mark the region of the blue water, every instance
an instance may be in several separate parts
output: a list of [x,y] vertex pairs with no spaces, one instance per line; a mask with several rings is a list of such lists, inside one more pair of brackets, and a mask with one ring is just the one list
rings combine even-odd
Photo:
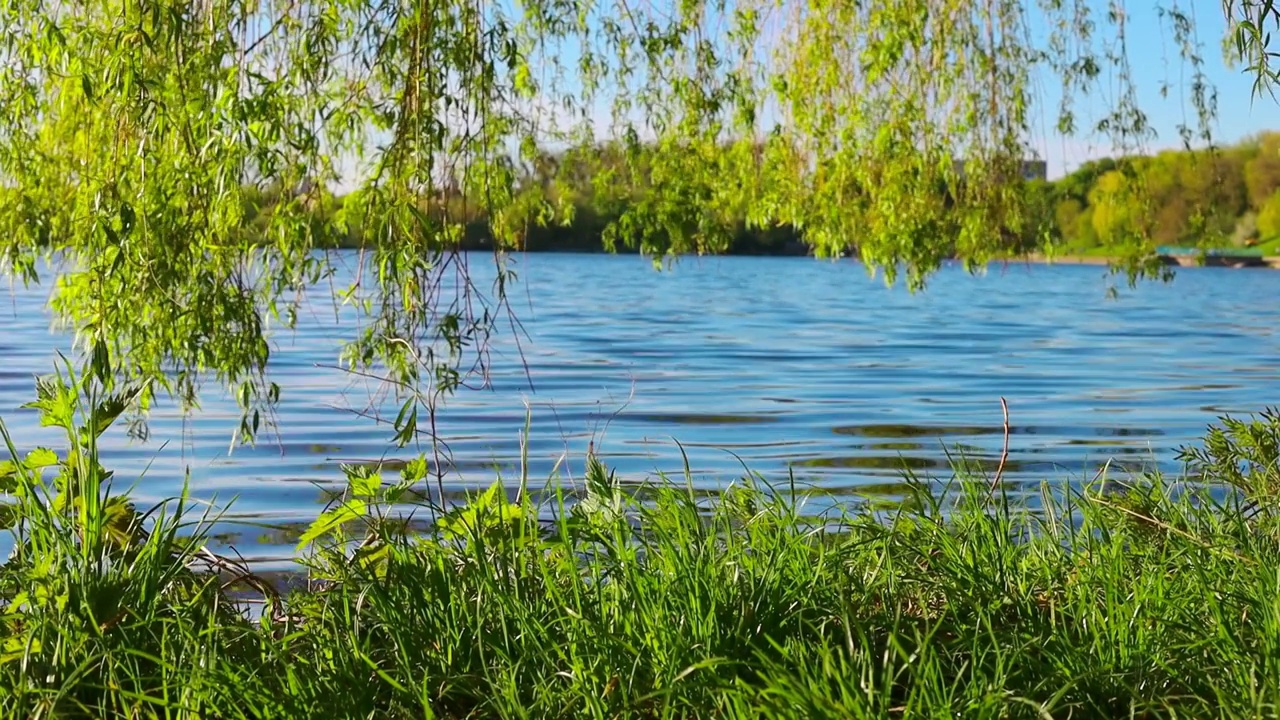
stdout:
[[[793,258],[685,259],[662,273],[638,257],[547,254],[511,258],[520,280],[510,289],[511,304],[526,333],[518,338],[506,325],[493,343],[491,390],[465,391],[444,403],[437,424],[455,468],[445,482],[448,493],[490,484],[496,468],[515,478],[526,409],[533,415],[528,451],[530,477],[579,477],[588,443],[627,480],[682,471],[685,454],[699,484],[712,489],[741,476],[743,464],[768,477],[815,485],[841,498],[894,495],[905,467],[923,476],[949,477],[948,456],[962,455],[989,473],[997,465],[1003,440],[1000,396],[1008,401],[1012,430],[1005,479],[1013,490],[1088,478],[1104,462],[1177,471],[1175,449],[1196,440],[1220,413],[1250,413],[1280,402],[1280,273],[1265,270],[1183,269],[1172,284],[1146,284],[1111,297],[1102,267],[1009,265],[975,277],[946,267],[921,295],[886,287],[856,263]],[[278,432],[265,432],[258,446],[227,449],[238,422],[234,403],[215,387],[204,394],[202,411],[185,417],[167,405],[153,415],[149,443],[130,443],[119,429],[108,439],[106,463],[143,503],[176,494],[189,467],[193,496],[229,511],[217,525],[218,538],[252,560],[268,562],[289,556],[295,534],[343,484],[337,464],[411,455],[392,446],[390,427],[355,415],[379,410],[394,417],[395,406],[380,401],[377,383],[333,369],[342,340],[354,331],[320,292],[295,331],[275,336],[272,372],[283,389]],[[56,350],[69,350],[70,336],[52,330],[45,286],[14,289],[0,310],[0,411],[22,449],[58,440],[31,412],[15,409],[32,397],[33,375],[51,370]],[[471,269],[482,282],[493,275],[492,263],[478,257]]]

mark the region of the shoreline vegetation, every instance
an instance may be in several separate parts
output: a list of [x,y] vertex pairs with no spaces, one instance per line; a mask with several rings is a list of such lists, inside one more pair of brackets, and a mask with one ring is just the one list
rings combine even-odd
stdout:
[[[1201,265],[1223,267],[1243,267],[1280,269],[1280,255],[1257,256],[1259,255],[1241,256],[1232,255],[1228,253],[1217,257],[1210,256],[1202,257],[1190,254],[1177,256],[1160,254],[1158,258],[1163,264],[1181,267],[1193,267]],[[1009,262],[1023,262],[1033,264],[1047,264],[1112,266],[1120,260],[1119,256],[1100,254],[1075,254],[1053,255],[1041,253],[1030,253]]]
[[[1006,231],[1003,246],[1008,258],[1078,264],[1118,264],[1133,256],[1135,237],[1156,248],[1176,246],[1188,252],[1241,253],[1252,264],[1280,266],[1280,131],[1267,131],[1232,145],[1208,150],[1178,150],[1088,161],[1061,179],[1023,181],[1020,188],[1028,207],[1020,229]],[[635,250],[639,243],[625,231],[623,219],[644,196],[645,188],[598,182],[598,178],[619,176],[622,157],[617,149],[602,145],[596,153],[542,154],[518,170],[517,206],[557,208],[524,225],[512,250],[528,252]],[[363,220],[348,208],[349,198],[309,184],[290,195],[277,188],[245,187],[243,215],[249,234],[266,234],[274,206],[282,198],[304,195],[316,228],[339,228],[324,244],[334,247],[364,247]],[[815,253],[803,232],[786,225],[762,228],[733,215],[716,219],[718,240],[697,245],[706,254],[801,256]],[[479,202],[469,201],[463,191],[444,189],[435,199],[423,201],[421,212],[461,219],[464,226],[457,243],[464,250],[492,250],[494,234]],[[858,257],[857,244],[850,242],[842,254]],[[688,233],[696,229],[680,227],[671,232]],[[1173,258],[1164,254],[1160,261],[1174,265]]]
[[[15,502],[0,507],[17,548],[0,570],[0,707],[6,717],[746,718],[1051,717],[1268,717],[1280,712],[1280,504],[1280,415],[1271,412],[1246,420],[1226,418],[1207,432],[1203,449],[1185,450],[1186,478],[1130,477],[1101,472],[1089,482],[1019,489],[958,464],[950,482],[905,478],[902,499],[814,513],[794,484],[748,476],[714,497],[697,494],[686,477],[625,484],[590,454],[578,479],[497,483],[459,508],[432,507],[428,461],[409,462],[396,477],[368,467],[345,467],[347,489],[300,539],[298,567],[308,582],[285,592],[202,544],[210,515],[195,516],[184,497],[148,509],[134,507],[98,461],[97,441],[130,401],[126,393],[103,394],[88,370],[40,380],[35,407],[66,435],[66,447],[19,453],[4,432],[12,460],[0,464],[0,482]],[[411,531],[393,508],[407,505],[436,520],[427,532]],[[257,597],[259,612],[247,612],[244,597]]]
[[[191,3],[0,3],[0,268],[15,281],[40,282],[40,259],[59,252],[83,262],[56,277],[48,307],[87,358],[38,381],[32,408],[64,437],[61,448],[17,448],[1,422],[0,523],[14,549],[0,566],[0,716],[36,718],[1039,718],[1274,717],[1280,715],[1280,413],[1219,421],[1183,459],[1185,477],[1118,476],[1018,485],[993,477],[959,458],[949,483],[906,476],[904,496],[818,513],[790,479],[747,478],[716,494],[698,494],[691,478],[619,479],[589,452],[571,477],[501,479],[463,504],[448,507],[429,454],[392,468],[344,466],[345,488],[299,538],[298,563],[308,583],[285,592],[206,544],[219,511],[195,512],[186,493],[148,508],[99,460],[98,439],[118,422],[136,431],[160,393],[194,408],[207,381],[234,395],[244,443],[269,426],[283,390],[269,371],[271,330],[295,327],[309,289],[334,276],[335,258],[314,251],[352,245],[368,253],[370,271],[324,291],[359,314],[338,361],[377,380],[402,403],[391,428],[398,448],[434,438],[435,403],[487,378],[490,340],[510,318],[505,270],[488,290],[475,286],[459,249],[638,250],[649,258],[718,253],[854,256],[917,292],[948,258],[976,267],[1032,254],[1116,257],[1131,281],[1170,277],[1156,248],[1280,256],[1280,132],[1265,132],[1228,147],[1139,155],[1157,133],[1142,99],[1155,89],[1184,108],[1174,130],[1187,148],[1212,146],[1220,103],[1190,4],[1161,0],[1148,16],[1086,3],[938,0],[819,4],[566,2],[500,3],[210,1]],[[1222,63],[1253,77],[1255,99],[1278,84],[1275,0],[1225,1]],[[1123,157],[1092,161],[1053,183],[1027,179],[1028,135],[1037,124],[1065,142],[1094,139]],[[1177,63],[1157,89],[1137,87],[1153,52]],[[1126,41],[1136,23],[1160,28],[1159,47]],[[1044,106],[1044,91],[1061,83],[1061,102]]]

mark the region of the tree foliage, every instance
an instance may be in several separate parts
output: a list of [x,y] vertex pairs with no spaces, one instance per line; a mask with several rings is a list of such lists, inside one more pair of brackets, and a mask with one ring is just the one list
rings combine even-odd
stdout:
[[[897,0],[881,3],[696,0],[641,5],[623,0],[533,0],[512,4],[459,0],[89,0],[69,3],[9,0],[0,11],[0,252],[9,270],[32,280],[45,253],[62,263],[54,309],[95,352],[108,354],[131,376],[156,379],[192,401],[201,378],[211,373],[234,388],[246,412],[247,434],[279,391],[265,376],[269,327],[291,327],[307,290],[332,271],[334,261],[319,251],[358,227],[365,251],[360,279],[333,297],[358,306],[363,322],[344,353],[348,364],[383,371],[396,387],[448,392],[479,376],[507,274],[488,303],[470,283],[465,257],[455,253],[472,218],[482,217],[494,248],[509,248],[532,228],[573,219],[559,174],[540,184],[521,184],[521,166],[544,161],[540,148],[556,148],[572,169],[576,150],[606,143],[622,162],[592,178],[590,194],[620,209],[602,230],[606,243],[633,246],[655,256],[721,249],[741,222],[755,228],[795,227],[820,256],[852,250],[892,281],[900,270],[914,289],[951,254],[973,267],[1017,251],[1031,219],[1020,173],[1035,112],[1053,112],[1061,132],[1101,132],[1123,151],[1151,136],[1129,72],[1123,4],[1065,0]],[[1182,129],[1185,141],[1205,140],[1215,109],[1190,15],[1173,0],[1161,11],[1189,73],[1196,124]],[[1228,0],[1238,54],[1266,78],[1273,4]],[[1105,78],[1120,91],[1099,118],[1087,118],[1073,103]],[[1037,110],[1036,84],[1047,75],[1062,81],[1062,107]],[[1150,255],[1149,243],[1134,242],[1126,261],[1135,268]],[[336,211],[329,191],[340,182],[356,186]],[[269,195],[271,213],[255,211]]]
[[1273,230],[1268,213],[1271,195],[1280,190],[1280,176],[1273,186],[1267,176],[1273,154],[1280,160],[1280,132],[1266,132],[1233,146],[1199,151],[1165,151],[1149,156],[1135,156],[1091,162],[1043,188],[1048,200],[1029,206],[1029,212],[1043,214],[1039,226],[1047,228],[1047,244],[1071,252],[1103,251],[1108,254],[1122,253],[1125,243],[1193,246],[1211,248],[1267,242],[1280,232],[1280,226]]
[[1264,204],[1257,216],[1256,222],[1258,231],[1265,234],[1280,236],[1280,189],[1278,189]]
[[1223,11],[1230,21],[1230,32],[1224,40],[1230,56],[1243,62],[1247,71],[1255,76],[1254,95],[1266,90],[1274,94],[1274,86],[1280,82],[1280,50],[1273,49],[1272,33],[1280,24],[1280,4],[1273,0],[1222,0]]
[[1257,144],[1255,156],[1249,159],[1244,168],[1244,178],[1249,201],[1255,207],[1262,207],[1274,193],[1280,189],[1280,133],[1267,133],[1260,138]]

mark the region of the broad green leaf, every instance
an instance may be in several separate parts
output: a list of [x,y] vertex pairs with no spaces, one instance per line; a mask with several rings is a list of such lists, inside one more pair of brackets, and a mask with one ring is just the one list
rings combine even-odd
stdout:
[[381,473],[375,471],[364,475],[351,477],[349,481],[352,492],[356,497],[372,498],[375,497],[382,486],[382,480]]
[[[36,470],[56,465],[61,461],[54,450],[46,448],[37,448],[28,453],[23,462],[24,466],[30,470]],[[3,475],[2,463],[0,463],[0,475]]]
[[301,536],[297,547],[299,551],[315,540],[336,530],[347,523],[365,517],[367,510],[365,501],[358,499],[352,499],[345,502],[336,508],[322,513]]
[[37,409],[41,414],[41,425],[58,427],[68,430],[74,428],[74,399],[69,390],[60,378],[50,377],[37,379],[37,400],[24,404],[23,408]]
[[507,502],[501,491],[501,483],[497,481],[483,493],[476,497],[464,506],[449,513],[439,521],[438,528],[445,539],[466,537],[473,533],[483,533],[492,529],[505,526],[520,520],[524,517],[523,508],[517,504]]
[[35,638],[29,638],[19,635],[15,635],[5,639],[0,647],[0,665],[22,659],[31,655],[38,654],[42,647],[41,642]]
[[366,568],[374,567],[376,576],[385,576],[387,560],[390,554],[390,545],[380,541],[361,548],[356,555],[357,563]]
[[401,484],[406,485],[411,485],[421,481],[426,478],[429,471],[429,464],[425,455],[421,455],[408,461],[401,470]]

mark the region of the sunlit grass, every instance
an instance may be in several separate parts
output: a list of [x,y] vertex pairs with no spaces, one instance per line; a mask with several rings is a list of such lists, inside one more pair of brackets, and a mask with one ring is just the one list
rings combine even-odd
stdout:
[[[326,515],[300,566],[317,584],[282,597],[257,587],[269,605],[249,619],[220,584],[237,570],[180,537],[194,530],[174,513],[146,517],[91,502],[106,486],[94,479],[93,435],[71,440],[54,480],[44,480],[23,462],[2,471],[19,552],[0,570],[4,638],[0,664],[0,701],[4,717],[538,717],[1102,717],[1273,716],[1280,698],[1280,549],[1275,498],[1280,421],[1270,415],[1213,432],[1191,465],[1223,484],[1193,485],[1155,478],[1100,479],[1082,488],[1053,483],[1023,502],[982,476],[939,484],[908,480],[908,500],[890,512],[849,506],[837,514],[810,514],[804,493],[749,477],[710,502],[678,479],[627,489],[591,457],[585,483],[534,499],[516,482],[455,509],[427,533],[409,533],[379,510],[401,484],[352,468],[345,508]],[[76,494],[80,505],[35,490]]]
[[1259,250],[1265,255],[1271,256],[1274,255],[1280,255],[1280,234],[1267,239],[1263,239],[1254,247]]

